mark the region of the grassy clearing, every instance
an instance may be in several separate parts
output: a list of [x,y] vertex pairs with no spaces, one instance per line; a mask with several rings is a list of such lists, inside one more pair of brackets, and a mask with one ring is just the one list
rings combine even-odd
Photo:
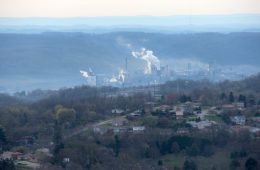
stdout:
[[223,151],[219,151],[210,157],[205,157],[201,156],[195,157],[194,162],[195,160],[198,166],[198,169],[203,170],[208,170],[213,168],[214,167],[218,170],[229,170],[230,159],[229,156],[229,152]]
[[186,156],[183,154],[169,154],[164,156],[163,155],[162,159],[164,163],[165,164],[170,167],[172,168],[177,167],[182,167],[183,164],[185,160]]
[[[218,150],[220,151],[216,151],[215,154],[210,157],[199,156],[189,158],[196,162],[197,165],[199,170],[210,170],[214,167],[218,170],[229,170],[230,159],[229,156],[229,152],[222,150]],[[187,157],[185,154],[179,153],[181,154],[169,154],[162,157],[162,159],[165,165],[166,165],[172,169],[175,167],[183,168],[182,167],[184,162]]]
[[221,117],[217,115],[213,114],[209,115],[206,115],[205,118],[211,121],[214,121],[218,123],[223,123],[223,121]]

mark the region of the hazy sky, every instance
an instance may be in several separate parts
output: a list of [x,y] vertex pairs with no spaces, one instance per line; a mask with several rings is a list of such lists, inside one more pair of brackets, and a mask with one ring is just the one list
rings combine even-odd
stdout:
[[0,0],[0,17],[28,17],[32,16],[51,17],[64,17],[87,16],[124,16],[147,15],[159,16],[164,15],[183,15],[206,14],[231,14],[244,13],[248,14],[255,13],[260,13],[260,0]]

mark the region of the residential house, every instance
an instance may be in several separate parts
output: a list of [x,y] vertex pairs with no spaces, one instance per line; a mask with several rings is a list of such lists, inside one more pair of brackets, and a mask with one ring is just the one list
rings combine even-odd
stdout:
[[201,113],[202,109],[201,107],[201,103],[199,102],[194,102],[193,105],[193,112],[194,114],[198,114]]
[[62,162],[65,163],[69,163],[70,162],[70,158],[66,157],[65,159],[64,157]]
[[177,107],[179,106],[175,107],[175,115],[177,120],[182,119],[184,116],[184,111],[182,107]]
[[1,159],[18,160],[20,160],[21,159],[23,154],[19,152],[15,152],[7,151],[5,152],[3,152],[0,156]]
[[244,116],[233,116],[235,117],[231,117],[231,121],[236,124],[239,125],[245,125],[246,119],[246,117]]
[[239,109],[244,109],[245,107],[245,103],[243,102],[237,102],[232,104]]
[[193,103],[191,102],[187,102],[182,105],[184,114],[188,115],[193,114]]
[[145,126],[133,126],[132,129],[133,132],[141,132],[145,130]]
[[235,111],[236,110],[236,106],[232,104],[224,104],[223,106],[222,104],[222,109],[224,112]]
[[162,106],[155,107],[154,106],[153,111],[158,112],[167,112],[172,109],[172,107],[168,105],[160,105]]
[[209,127],[213,125],[213,122],[208,120],[203,120],[205,121],[198,121],[200,122],[192,121],[186,122],[189,124],[194,128],[203,129]]
[[181,135],[188,134],[189,133],[189,129],[187,128],[178,128],[176,132],[177,134]]
[[122,109],[112,109],[111,112],[112,114],[116,114],[119,115],[124,114],[124,110]]
[[138,117],[142,115],[142,111],[141,110],[137,110],[129,114],[131,116]]

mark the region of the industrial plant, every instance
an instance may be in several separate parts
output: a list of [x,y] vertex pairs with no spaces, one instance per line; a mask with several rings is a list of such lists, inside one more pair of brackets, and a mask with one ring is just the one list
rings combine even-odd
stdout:
[[[132,51],[130,57],[138,62],[142,62],[141,68],[139,70],[134,64],[129,61],[128,57],[125,57],[124,66],[118,67],[116,74],[103,74],[105,73],[98,74],[94,73],[90,67],[88,71],[80,70],[81,75],[86,79],[86,85],[91,86],[108,86],[123,87],[155,85],[162,84],[168,81],[173,80],[179,79],[194,80],[200,80],[205,79],[216,82],[226,80],[226,79],[235,80],[241,79],[252,74],[252,69],[248,74],[246,71],[248,66],[239,66],[235,67],[221,66],[216,64],[216,60],[209,63],[202,63],[204,62],[189,59],[177,60],[174,62],[164,63],[156,56],[155,56],[153,51],[144,48],[140,48],[142,49],[138,51]],[[129,65],[133,66],[130,69]]]

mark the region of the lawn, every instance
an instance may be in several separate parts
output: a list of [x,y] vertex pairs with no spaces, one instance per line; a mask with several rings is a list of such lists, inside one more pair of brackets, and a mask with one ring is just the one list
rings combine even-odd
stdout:
[[215,121],[217,123],[223,123],[223,121],[221,117],[217,115],[213,114],[209,114],[211,115],[206,115],[205,118],[211,121]]
[[198,166],[198,169],[203,170],[208,170],[213,168],[214,167],[218,170],[229,170],[230,159],[229,156],[229,152],[223,151],[219,151],[210,157],[206,157],[200,156],[195,157],[194,162],[195,160]]
[[174,166],[178,167],[182,167],[183,164],[185,160],[186,156],[183,154],[170,154],[163,156],[162,159],[164,163],[165,164],[172,168],[176,167]]
[[[189,158],[196,162],[197,165],[199,170],[210,170],[214,167],[218,170],[228,170],[229,168],[230,160],[229,156],[229,152],[227,152],[223,150],[218,150],[220,151],[216,151],[215,154],[210,157],[199,156],[193,157],[191,157]],[[176,166],[177,167],[182,168],[184,162],[187,157],[188,156],[182,153],[181,153],[179,154],[169,154],[162,157],[163,163],[172,169]]]

